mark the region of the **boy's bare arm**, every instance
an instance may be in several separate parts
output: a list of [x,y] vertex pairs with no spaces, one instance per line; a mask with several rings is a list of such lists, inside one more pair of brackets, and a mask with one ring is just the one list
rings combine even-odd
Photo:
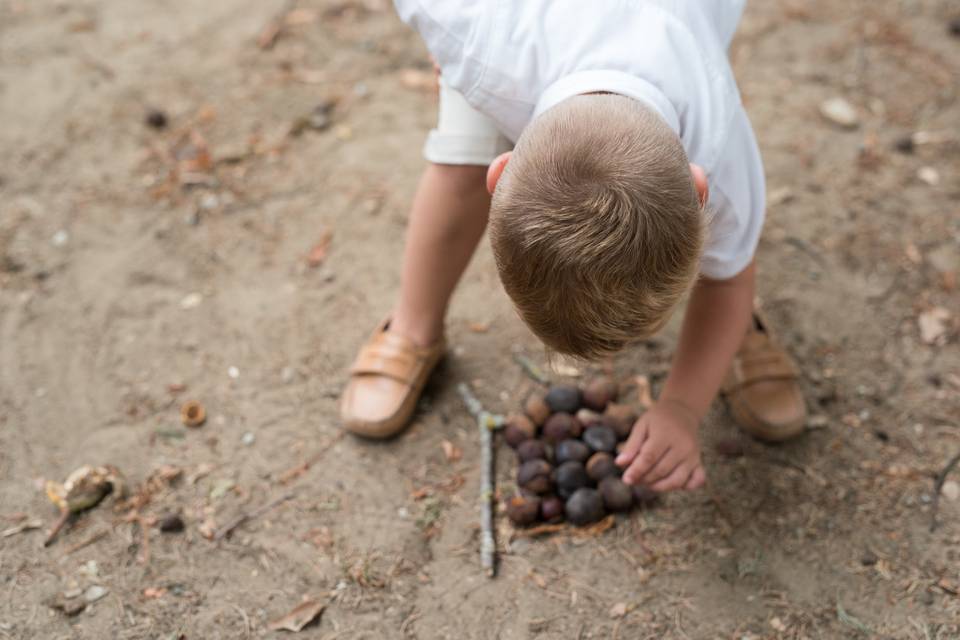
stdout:
[[717,393],[749,325],[754,291],[755,267],[752,263],[735,277],[723,281],[703,279],[694,287],[685,317],[677,350],[671,371],[656,405],[637,422],[616,463],[625,468],[624,480],[629,483],[641,483],[659,491],[699,487],[704,479],[697,433],[700,424]]

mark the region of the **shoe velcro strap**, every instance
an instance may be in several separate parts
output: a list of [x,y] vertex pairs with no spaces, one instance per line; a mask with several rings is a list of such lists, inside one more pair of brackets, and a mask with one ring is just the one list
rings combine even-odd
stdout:
[[765,354],[756,354],[751,357],[743,358],[736,358],[732,364],[730,373],[723,387],[724,392],[728,393],[751,385],[759,382],[781,380],[794,380],[799,377],[799,373],[793,364],[781,354],[775,353],[767,353]]

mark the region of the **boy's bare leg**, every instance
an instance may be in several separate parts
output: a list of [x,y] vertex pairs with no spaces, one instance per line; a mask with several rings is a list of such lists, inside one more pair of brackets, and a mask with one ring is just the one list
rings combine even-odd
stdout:
[[400,295],[393,314],[390,330],[409,337],[420,346],[431,346],[441,337],[448,302],[484,231],[488,218],[490,199],[485,187],[486,166],[430,164],[424,172],[414,198],[407,233],[402,267]]
[[418,398],[431,371],[446,350],[442,339],[445,313],[451,295],[482,235],[488,218],[490,199],[485,187],[486,168],[481,166],[432,165],[424,172],[414,199],[403,259],[400,296],[392,314],[389,330],[376,332],[362,347],[351,369],[351,376],[341,398],[341,417],[346,428],[355,434],[375,438],[386,438],[396,434],[406,426],[415,409]]

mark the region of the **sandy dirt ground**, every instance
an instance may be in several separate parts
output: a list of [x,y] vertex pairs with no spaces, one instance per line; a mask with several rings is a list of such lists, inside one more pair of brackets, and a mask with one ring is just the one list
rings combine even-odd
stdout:
[[[542,363],[539,344],[517,319],[499,286],[489,249],[483,245],[457,294],[448,320],[452,354],[432,383],[413,427],[394,442],[378,445],[340,436],[335,401],[356,348],[392,303],[408,205],[423,163],[419,151],[436,109],[424,48],[384,2],[318,0],[4,1],[0,6],[0,530],[0,638],[280,638],[267,624],[309,596],[327,605],[320,619],[291,638],[960,638],[960,470],[946,479],[933,532],[934,478],[960,448],[960,143],[960,40],[947,28],[957,5],[933,0],[850,2],[767,0],[750,5],[731,55],[765,156],[770,192],[769,219],[759,251],[762,305],[803,367],[812,427],[799,441],[773,448],[741,437],[719,402],[703,428],[709,483],[701,492],[668,496],[659,508],[622,518],[602,534],[524,539],[500,524],[501,576],[487,580],[478,566],[478,436],[454,389],[469,380],[492,410],[513,410],[533,385],[511,359],[517,349]],[[119,467],[136,499],[105,502],[79,518],[44,550],[44,529],[57,517],[41,486],[85,463]],[[614,371],[663,381],[677,323],[666,334],[617,356]],[[858,122],[846,129],[823,118],[820,104],[838,96],[853,105]],[[198,430],[181,425],[180,404],[189,398],[203,402],[209,418]],[[213,541],[220,528],[289,492],[288,499]],[[160,533],[153,522],[178,512],[187,526],[181,533]],[[502,444],[497,477],[509,489],[514,461]],[[160,130],[144,123],[150,109],[162,109],[169,122]],[[733,440],[746,455],[720,456],[716,444]],[[71,617],[50,604],[80,605],[99,597]]]

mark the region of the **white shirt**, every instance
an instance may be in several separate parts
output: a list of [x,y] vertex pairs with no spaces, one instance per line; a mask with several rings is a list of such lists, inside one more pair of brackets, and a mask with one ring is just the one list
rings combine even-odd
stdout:
[[604,91],[621,94],[644,102],[660,114],[680,138],[690,160],[704,168],[709,179],[711,220],[700,272],[709,278],[724,279],[734,276],[749,264],[755,251],[764,219],[765,191],[762,162],[750,124],[742,105],[726,53],[746,0],[455,0],[394,0],[400,17],[418,31],[441,69],[443,80],[463,95],[470,105],[491,118],[508,138],[515,141],[531,119],[565,99],[583,93]]

